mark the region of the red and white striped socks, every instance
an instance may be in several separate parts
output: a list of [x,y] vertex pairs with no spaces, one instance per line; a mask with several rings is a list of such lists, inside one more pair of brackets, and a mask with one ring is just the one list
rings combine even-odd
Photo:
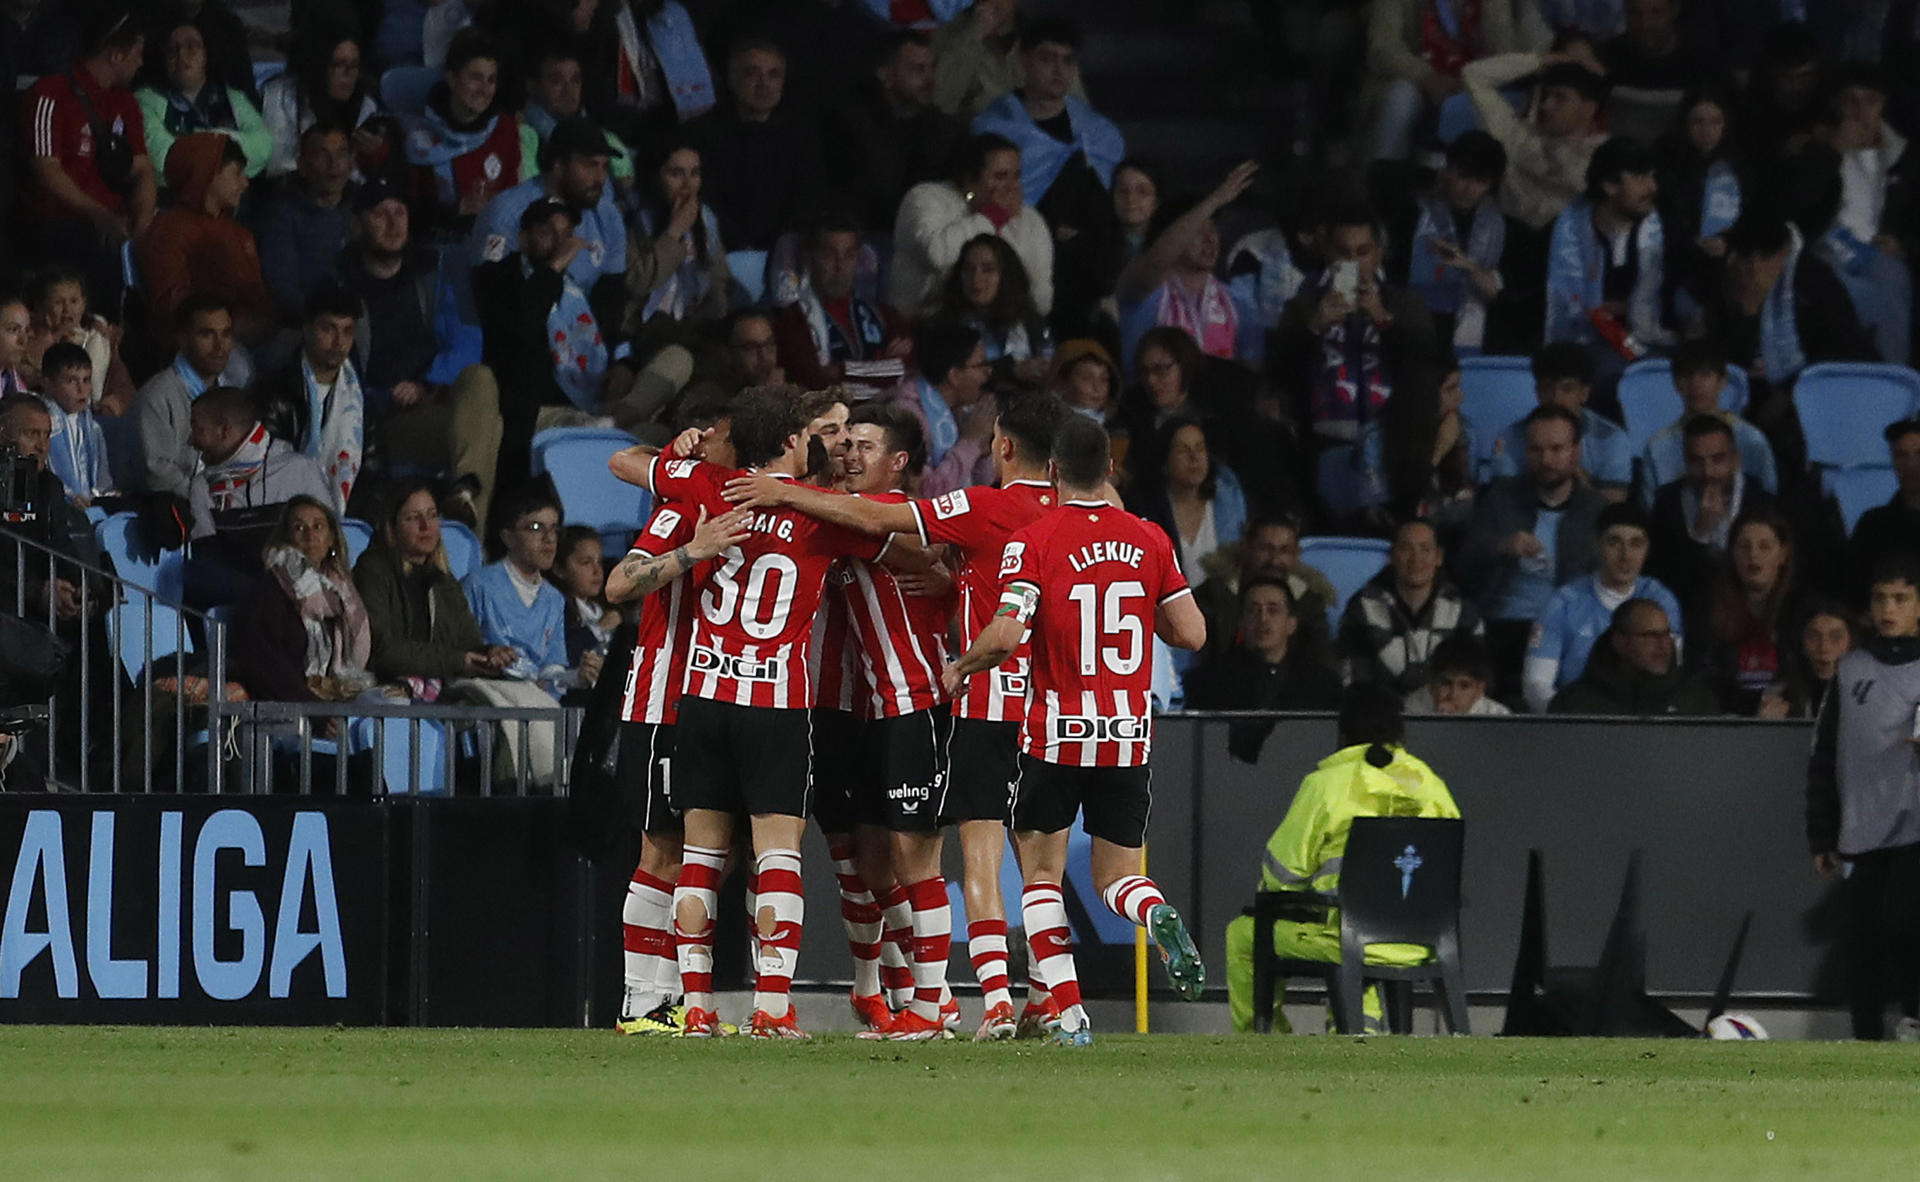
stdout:
[[760,854],[756,861],[756,930],[759,934],[758,966],[754,1008],[777,1020],[789,1012],[791,987],[801,941],[804,907],[800,852],[788,849],[771,849]]
[[[686,1006],[711,1012],[714,1007],[712,972],[714,936],[721,871],[727,851],[691,846],[684,848],[682,869],[673,892],[673,933]],[[690,904],[697,904],[704,912],[704,923],[698,931],[689,931],[681,922],[682,913]]]
[[670,925],[673,885],[636,866],[628,890],[622,913],[625,997],[622,1009],[622,1017],[640,1017],[678,993],[678,971]]
[[1155,906],[1165,903],[1164,897],[1151,879],[1140,875],[1124,876],[1113,882],[1101,894],[1102,902],[1117,915],[1141,927],[1147,926],[1149,912]]
[[906,887],[911,907],[914,994],[911,1008],[917,1015],[930,1021],[939,1021],[941,1006],[945,998],[946,976],[951,944],[951,911],[944,878],[937,875]]
[[915,989],[911,965],[912,907],[906,888],[895,882],[888,890],[882,903],[883,917],[883,935],[881,947],[882,976],[890,1007],[896,1011],[907,1009]]
[[1022,910],[1032,962],[1036,976],[1045,981],[1058,1008],[1063,1026],[1072,1031],[1085,1023],[1073,954],[1072,936],[1061,887],[1054,883],[1032,882],[1023,889]]
[[854,994],[866,998],[881,992],[880,960],[880,943],[883,929],[881,908],[855,865],[853,848],[850,842],[835,842],[830,849],[840,893],[841,915],[854,965]]
[[968,930],[968,955],[983,993],[983,1004],[988,1010],[999,1004],[1011,1004],[1007,935],[1008,925],[1004,919],[978,919],[970,922]]

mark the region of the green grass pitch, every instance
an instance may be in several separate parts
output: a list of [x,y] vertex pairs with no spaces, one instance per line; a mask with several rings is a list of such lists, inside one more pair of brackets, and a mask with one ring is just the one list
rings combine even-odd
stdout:
[[605,1032],[0,1027],[0,1179],[450,1178],[811,1179],[1256,1179],[1616,1179],[1913,1178],[1920,1173],[1920,1047],[1847,1045],[1100,1035],[1096,1047],[1072,1052],[1038,1044],[873,1044],[833,1035],[808,1044],[623,1039]]

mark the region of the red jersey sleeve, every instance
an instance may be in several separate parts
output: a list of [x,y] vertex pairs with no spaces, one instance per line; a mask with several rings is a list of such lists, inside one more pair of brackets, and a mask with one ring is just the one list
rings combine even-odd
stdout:
[[933,498],[908,501],[916,520],[920,537],[924,544],[953,544],[969,555],[979,549],[989,532],[980,489],[961,488]]
[[651,557],[667,554],[690,540],[696,527],[697,513],[682,505],[662,505],[655,510],[645,527],[630,546],[629,553],[640,553]]
[[1023,528],[1013,534],[1002,552],[999,569],[999,580],[1003,589],[1020,582],[1039,590],[1042,586],[1041,565],[1036,548],[1037,537],[1032,530]]
[[72,125],[79,105],[68,96],[61,96],[58,91],[65,88],[58,78],[42,77],[31,89],[23,106],[23,130],[31,155],[40,158],[57,158],[63,156],[65,146],[75,138]]
[[890,542],[890,535],[873,535],[821,522],[817,535],[819,551],[839,557],[851,557],[871,562],[879,560],[886,551]]
[[1161,575],[1161,580],[1155,599],[1157,607],[1192,591],[1180,567],[1170,539],[1162,529],[1150,528],[1143,531],[1150,540]]
[[686,508],[707,507],[711,516],[726,513],[731,507],[719,493],[724,483],[723,476],[733,475],[703,461],[692,459],[671,458],[663,453],[654,456],[650,466],[650,483],[655,496],[661,500],[683,502]]

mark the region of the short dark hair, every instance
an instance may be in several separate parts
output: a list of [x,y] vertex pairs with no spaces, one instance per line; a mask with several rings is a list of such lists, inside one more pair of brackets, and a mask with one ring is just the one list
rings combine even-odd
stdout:
[[1446,148],[1445,162],[1456,174],[1498,186],[1502,180],[1508,164],[1507,154],[1501,143],[1488,133],[1476,128],[1461,135]]
[[1442,679],[1462,675],[1484,682],[1491,682],[1493,673],[1491,659],[1483,642],[1471,633],[1461,630],[1452,633],[1434,648],[1427,665],[1427,680],[1429,684]]
[[1724,352],[1717,343],[1708,337],[1682,342],[1674,353],[1671,365],[1671,374],[1676,381],[1697,374],[1710,373],[1725,376],[1727,365]]
[[818,248],[828,234],[849,233],[864,242],[863,226],[850,211],[843,208],[831,208],[822,213],[807,230],[804,239],[804,246],[808,253]]
[[1037,464],[1051,457],[1055,437],[1062,422],[1073,414],[1058,395],[1050,391],[1017,390],[1006,393],[999,398],[996,424],[1000,434],[1013,442],[1017,454],[1030,464]]
[[735,400],[732,407],[731,437],[739,464],[744,468],[760,468],[779,458],[787,449],[789,440],[803,431],[808,425],[798,401],[787,387],[764,386],[747,388]]
[[739,57],[750,52],[767,52],[779,57],[784,64],[788,61],[788,55],[784,47],[770,38],[762,36],[749,36],[734,41],[728,46],[726,60],[729,65]]
[[42,374],[50,378],[73,369],[84,369],[91,371],[93,367],[92,357],[83,346],[71,341],[61,340],[49,345],[44,352],[40,365]]
[[995,153],[1009,151],[1018,153],[1019,149],[1015,143],[1004,136],[994,133],[983,133],[969,136],[954,158],[956,167],[955,179],[963,189],[983,171],[989,157]]
[[321,281],[307,298],[305,322],[310,324],[323,316],[347,317],[357,321],[363,315],[364,305],[359,295],[339,280],[328,278]]
[[0,397],[0,422],[10,418],[16,411],[31,410],[51,417],[51,413],[46,404],[38,397],[28,393],[19,392]]
[[1883,433],[1884,440],[1891,446],[1907,436],[1920,434],[1920,418],[1911,417],[1895,421],[1888,425]]
[[1433,535],[1437,545],[1441,544],[1440,532],[1436,523],[1431,519],[1420,516],[1409,516],[1396,523],[1394,527],[1391,540],[1397,541],[1401,533],[1411,528],[1423,528],[1429,531]]
[[1585,191],[1589,200],[1597,202],[1604,197],[1604,185],[1609,182],[1616,182],[1625,174],[1651,174],[1658,168],[1655,153],[1644,142],[1631,137],[1614,136],[1598,146],[1590,158],[1585,176]]
[[1595,366],[1592,356],[1584,346],[1570,342],[1554,342],[1543,345],[1531,358],[1531,373],[1536,385],[1544,385],[1566,379],[1573,379],[1591,387],[1595,374]]
[[1345,227],[1362,226],[1368,228],[1379,241],[1382,236],[1378,216],[1373,207],[1358,201],[1350,200],[1329,205],[1324,212],[1320,224],[1322,229],[1329,231]]
[[1874,565],[1868,584],[1869,588],[1887,583],[1904,582],[1920,590],[1920,559],[1909,553],[1897,552],[1888,555]]
[[[311,124],[299,132],[297,139],[298,148],[303,151],[307,146],[310,139],[325,135],[338,135],[349,139],[352,131],[338,123],[322,120]],[[223,164],[232,161],[232,156],[223,150]],[[237,148],[238,142],[230,139],[229,144]],[[244,150],[239,157],[240,162],[245,162]]]
[[491,60],[497,64],[501,57],[500,50],[491,37],[477,28],[469,27],[456,32],[449,45],[445,60],[444,71],[450,74],[457,73],[476,60]]
[[509,529],[522,518],[545,509],[551,509],[563,515],[564,511],[558,500],[543,481],[521,486],[504,499],[496,519],[501,530]]
[[730,342],[734,331],[741,323],[751,319],[765,320],[771,328],[774,320],[774,312],[765,306],[751,305],[732,311],[721,323],[721,343]]
[[[593,526],[576,524],[566,526],[559,532],[556,549],[556,572],[560,561],[564,559],[583,542],[592,541],[598,550],[601,544],[598,533]],[[555,571],[549,571],[549,578],[553,577]]]
[[1625,633],[1630,627],[1633,613],[1645,609],[1650,609],[1660,612],[1671,630],[1675,621],[1668,617],[1665,608],[1653,599],[1636,597],[1628,600],[1618,606],[1611,615],[1607,632],[1609,636],[1615,636]]
[[226,386],[215,386],[206,390],[192,404],[191,412],[208,416],[215,422],[235,426],[246,426],[260,421],[258,401],[251,391],[240,387]]
[[1790,248],[1792,244],[1792,231],[1787,221],[1777,216],[1751,213],[1741,217],[1722,234],[1728,255],[1750,257],[1777,254]]
[[1603,535],[1610,529],[1620,525],[1638,529],[1644,533],[1650,532],[1648,518],[1639,505],[1631,500],[1609,504],[1597,516],[1594,527],[1595,537]]
[[108,0],[83,11],[79,41],[82,56],[95,56],[116,51],[125,52],[144,39],[147,23],[135,17],[132,6],[124,0]]
[[1559,62],[1539,72],[1538,83],[1542,89],[1563,88],[1572,89],[1580,98],[1597,103],[1605,103],[1610,85],[1605,77],[1576,62]]
[[1191,389],[1192,384],[1198,377],[1205,355],[1191,334],[1184,329],[1174,325],[1157,325],[1142,334],[1134,349],[1136,371],[1143,365],[1142,359],[1149,348],[1157,348],[1168,353],[1181,371],[1183,383]]
[[571,42],[558,39],[548,39],[538,47],[529,60],[529,68],[528,77],[536,79],[549,63],[561,61],[573,61],[583,65],[581,51]]
[[731,398],[721,391],[708,386],[691,392],[680,401],[673,418],[675,432],[685,431],[690,428],[708,428],[732,415]]
[[1250,600],[1251,592],[1257,588],[1265,587],[1277,590],[1281,596],[1289,616],[1298,616],[1298,604],[1288,580],[1274,575],[1258,574],[1242,580],[1239,595],[1239,602],[1243,610]]
[[1096,487],[1104,482],[1110,470],[1112,456],[1110,439],[1104,427],[1085,416],[1070,414],[1056,427],[1051,457],[1057,468],[1060,483],[1079,489]]
[[1683,450],[1686,443],[1710,435],[1725,435],[1731,442],[1734,438],[1734,433],[1730,424],[1716,414],[1705,413],[1693,415],[1682,426]]
[[1071,20],[1057,17],[1036,17],[1022,22],[1019,34],[1019,47],[1022,52],[1031,52],[1045,44],[1061,44],[1077,51],[1081,44],[1081,36],[1078,28]]
[[874,65],[876,69],[893,63],[902,50],[910,46],[918,46],[931,49],[931,40],[927,33],[912,29],[892,29],[882,35],[875,52]]
[[927,458],[924,428],[918,418],[899,406],[870,401],[854,407],[849,416],[848,426],[875,425],[882,429],[888,453],[904,452],[909,456],[905,475],[918,475],[924,468]]
[[1581,417],[1570,410],[1557,404],[1538,405],[1521,420],[1523,438],[1526,431],[1536,424],[1548,422],[1563,422],[1571,428],[1576,444],[1582,440],[1584,433],[1584,423]]
[[223,294],[202,290],[189,293],[176,308],[173,319],[176,332],[188,331],[199,316],[214,312],[223,312],[232,315],[232,304]]
[[947,380],[953,370],[962,366],[982,339],[979,329],[967,323],[944,317],[933,317],[922,321],[915,334],[915,352],[922,375],[929,384],[939,386]]

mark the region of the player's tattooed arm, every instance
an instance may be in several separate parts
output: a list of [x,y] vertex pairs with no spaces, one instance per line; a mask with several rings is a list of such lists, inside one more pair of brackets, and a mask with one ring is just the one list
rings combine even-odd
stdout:
[[751,514],[737,509],[711,520],[702,507],[693,538],[665,555],[629,554],[607,578],[605,593],[610,603],[626,602],[640,598],[684,575],[700,562],[715,557],[747,536],[746,523]]
[[[646,444],[638,444],[612,455],[608,465],[611,472],[624,482],[651,489],[650,478],[652,461],[663,450]],[[667,447],[664,454],[671,459],[697,456],[713,429],[687,428]]]

